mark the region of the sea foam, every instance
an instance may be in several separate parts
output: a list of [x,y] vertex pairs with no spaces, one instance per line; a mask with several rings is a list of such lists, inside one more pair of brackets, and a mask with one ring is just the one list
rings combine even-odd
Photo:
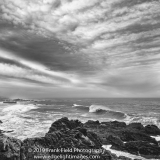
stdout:
[[83,105],[73,104],[72,108],[73,107],[76,107],[81,106]]
[[[13,131],[5,134],[11,136],[18,138],[23,139],[23,138],[32,137],[38,132],[43,130],[44,126],[41,129],[41,125],[42,125],[37,118],[38,114],[34,115],[29,113],[29,111],[33,110],[38,108],[39,107],[33,104],[12,104],[8,104],[3,107],[5,108],[1,108],[1,111],[0,118],[3,122],[0,126],[1,130],[8,131]],[[45,125],[47,126],[46,129],[51,125],[49,124]]]
[[33,109],[37,109],[38,107],[38,106],[31,104],[16,104],[14,105],[10,105],[4,108],[1,112],[3,112],[8,113],[6,112],[15,113],[23,113],[29,111]]
[[155,138],[156,141],[160,141],[160,136],[152,136],[150,137]]
[[[134,155],[126,152],[120,151],[119,151],[112,149],[111,148],[112,145],[103,145],[102,147],[107,150],[119,157],[120,156],[124,156],[128,158],[131,158],[132,160],[136,159],[145,160],[149,160],[140,156]],[[157,159],[149,159],[152,160],[159,160]]]

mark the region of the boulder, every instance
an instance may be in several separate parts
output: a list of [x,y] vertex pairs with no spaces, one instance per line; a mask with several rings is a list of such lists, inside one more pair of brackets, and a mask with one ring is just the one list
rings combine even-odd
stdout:
[[100,123],[97,119],[97,121],[89,120],[84,124],[85,126],[94,127],[98,125],[99,127]]
[[110,122],[110,125],[117,128],[122,128],[126,127],[126,123],[124,122],[112,121],[114,122]]
[[153,125],[148,125],[146,126],[145,127],[145,131],[147,134],[154,135],[160,135],[160,130],[157,126]]
[[113,128],[125,128],[127,126],[125,122],[111,121],[113,122],[101,122],[101,125],[105,125],[110,127]]
[[140,123],[132,123],[127,126],[128,127],[132,129],[137,129],[143,131],[144,130],[144,126]]

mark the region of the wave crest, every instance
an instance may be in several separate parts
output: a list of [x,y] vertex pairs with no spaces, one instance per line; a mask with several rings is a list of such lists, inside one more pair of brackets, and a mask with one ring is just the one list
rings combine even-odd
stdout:
[[123,119],[127,117],[127,114],[120,111],[116,111],[109,108],[105,106],[99,105],[91,105],[89,108],[89,113],[93,113],[97,115],[106,115],[104,116],[109,118],[116,119],[120,119],[118,120]]
[[106,111],[104,112],[110,111],[112,110],[108,108],[108,107],[100,105],[91,105],[89,108],[89,112],[93,113],[95,112],[99,112],[102,111],[100,112]]

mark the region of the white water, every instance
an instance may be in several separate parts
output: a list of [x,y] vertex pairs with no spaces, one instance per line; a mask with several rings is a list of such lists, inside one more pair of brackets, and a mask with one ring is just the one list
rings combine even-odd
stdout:
[[38,106],[31,104],[8,104],[6,105],[1,105],[0,110],[0,119],[4,123],[0,124],[0,129],[4,131],[12,131],[14,132],[5,133],[6,135],[15,137],[16,138],[22,139],[39,136],[43,136],[44,131],[46,131],[47,132],[50,126],[53,121],[47,120],[49,121],[42,121],[41,123],[39,119],[43,116],[38,114],[37,115],[37,111],[35,115],[33,110],[32,112],[33,109],[37,109],[38,107]]
[[102,147],[107,150],[111,152],[112,154],[116,154],[117,157],[122,156],[126,156],[124,157],[131,158],[132,160],[136,159],[145,160],[159,160],[157,159],[147,159],[140,156],[134,155],[126,152],[120,151],[119,151],[112,149],[111,148],[112,145],[103,145]]
[[76,107],[81,106],[83,105],[73,104],[72,108],[73,107]]
[[146,116],[140,115],[136,115],[138,116],[127,116],[124,120],[124,121],[126,124],[135,123],[140,123],[145,126],[149,124],[152,124],[158,126],[160,129],[160,125],[159,118],[158,117],[148,116],[144,117]]
[[18,113],[23,113],[33,109],[39,108],[35,105],[31,104],[25,104],[27,105],[21,104],[14,104],[16,105],[11,105],[3,109],[1,112],[6,113],[11,113],[9,114]]
[[160,141],[160,136],[151,136],[151,137],[156,139],[156,141]]
[[[37,109],[42,107],[44,106],[43,104],[39,104],[37,105],[24,103],[19,102],[18,104],[4,104],[0,101],[0,118],[3,122],[4,123],[0,124],[0,129],[7,131],[15,130],[13,131],[15,132],[7,133],[9,136],[13,136],[18,138],[23,139],[27,137],[43,136],[46,133],[53,122],[60,117],[64,117],[64,111],[63,114],[59,109],[59,112],[50,110],[47,111],[47,107],[45,107],[46,111],[44,112],[40,112],[37,110],[34,111],[33,109]],[[89,120],[93,120],[97,119],[101,122],[104,121],[110,121],[117,120],[113,118],[117,116],[116,115],[111,113],[114,112],[121,112],[119,111],[115,111],[111,109],[106,106],[100,105],[92,105],[90,106],[85,106],[90,109],[88,111],[92,113],[85,112],[82,116],[81,113],[71,113],[69,112],[65,114],[65,116],[66,116],[72,119],[78,117],[83,119],[79,119],[83,122],[86,122],[89,118]],[[126,114],[126,119],[119,120],[120,121],[124,121],[129,123],[136,122],[140,122],[144,125],[150,124],[154,124],[158,126],[159,122],[157,118],[158,117],[144,117],[139,114],[138,115],[134,115],[133,117]],[[105,116],[100,116],[97,118],[97,114],[91,114],[93,113],[100,109],[108,111],[108,115],[104,117]],[[83,102],[74,102],[72,107],[84,107]],[[45,104],[45,105],[49,106],[53,106],[55,105],[57,109],[58,107],[54,104],[48,104],[50,105]],[[76,108],[72,108],[70,109],[74,109]]]

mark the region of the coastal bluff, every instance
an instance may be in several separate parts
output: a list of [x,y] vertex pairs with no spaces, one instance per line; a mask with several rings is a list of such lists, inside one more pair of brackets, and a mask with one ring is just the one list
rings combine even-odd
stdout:
[[28,138],[22,141],[18,139],[11,137],[6,136],[0,129],[0,160],[35,160],[33,159],[43,160],[64,159],[69,160],[86,159],[109,160],[131,160],[131,158],[124,157],[123,155],[119,156],[119,157],[109,151],[103,148],[104,145],[110,145],[112,149],[119,151],[125,152],[146,158],[150,158],[160,159],[160,144],[153,136],[160,136],[160,130],[157,126],[153,125],[148,125],[144,127],[141,123],[134,123],[127,125],[126,123],[122,122],[115,121],[111,122],[104,122],[94,121],[90,120],[85,123],[83,123],[78,120],[69,120],[66,116],[60,119],[53,122],[49,130],[44,137]]

